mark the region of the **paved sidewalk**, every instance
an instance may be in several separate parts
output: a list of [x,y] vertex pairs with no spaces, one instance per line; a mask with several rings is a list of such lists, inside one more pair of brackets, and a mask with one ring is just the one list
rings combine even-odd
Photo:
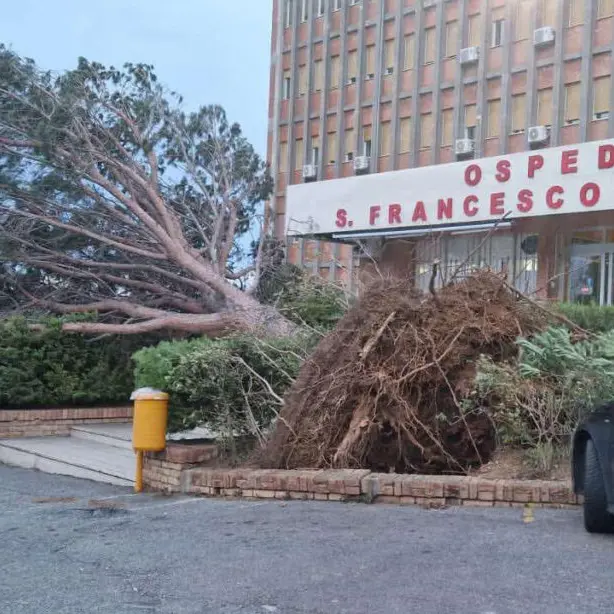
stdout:
[[535,510],[535,523],[523,525],[521,509],[450,508],[436,511],[400,506],[268,501],[258,502],[197,499],[151,495],[134,496],[129,489],[0,466],[0,537],[2,541],[0,611],[15,614],[69,614],[153,612],[163,614],[413,614],[601,614],[614,612],[614,538],[585,534],[579,510]]

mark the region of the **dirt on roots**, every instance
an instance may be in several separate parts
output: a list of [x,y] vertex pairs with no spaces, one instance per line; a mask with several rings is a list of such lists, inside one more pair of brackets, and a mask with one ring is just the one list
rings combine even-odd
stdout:
[[547,317],[536,306],[514,292],[498,274],[484,271],[427,296],[416,291],[409,280],[382,280],[366,290],[333,331],[323,339],[303,366],[295,383],[286,396],[284,406],[271,437],[259,455],[258,464],[265,468],[365,468],[377,471],[436,473],[462,473],[489,460],[495,448],[495,431],[487,413],[463,411],[462,398],[472,390],[476,370],[475,363],[481,354],[489,355],[496,361],[510,360],[517,353],[515,340],[522,335],[529,335],[546,326]]

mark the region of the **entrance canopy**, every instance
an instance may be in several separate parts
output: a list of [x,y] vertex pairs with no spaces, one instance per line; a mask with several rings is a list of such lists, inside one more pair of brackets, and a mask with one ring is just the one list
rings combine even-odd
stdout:
[[287,234],[291,236],[312,235],[342,240],[373,236],[387,236],[488,226],[520,218],[603,210],[614,210],[614,139],[609,139],[468,161],[301,184],[290,185],[287,190],[286,216]]

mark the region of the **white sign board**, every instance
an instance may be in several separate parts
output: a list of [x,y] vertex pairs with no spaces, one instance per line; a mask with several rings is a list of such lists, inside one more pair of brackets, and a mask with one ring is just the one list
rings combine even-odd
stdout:
[[335,235],[365,232],[409,229],[491,222],[506,219],[614,209],[614,139],[610,139],[454,163],[293,185],[287,188],[286,221],[288,235]]

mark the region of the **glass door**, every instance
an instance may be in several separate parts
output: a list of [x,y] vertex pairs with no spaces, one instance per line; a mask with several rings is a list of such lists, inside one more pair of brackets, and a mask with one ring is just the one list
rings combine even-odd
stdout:
[[589,304],[612,305],[613,297],[613,281],[612,277],[614,257],[614,244],[596,244],[591,245],[572,245],[569,278],[569,301]]

